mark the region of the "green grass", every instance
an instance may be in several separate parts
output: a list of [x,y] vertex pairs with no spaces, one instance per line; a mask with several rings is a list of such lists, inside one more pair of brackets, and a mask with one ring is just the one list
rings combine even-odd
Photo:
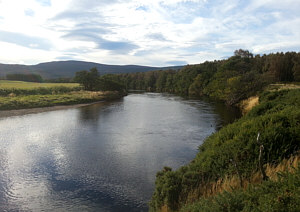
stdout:
[[224,192],[215,196],[208,198],[202,198],[195,203],[187,205],[180,210],[182,212],[209,212],[228,211],[235,212],[242,211],[246,212],[255,211],[275,211],[277,212],[300,211],[300,170],[298,167],[294,173],[283,172],[278,174],[280,178],[276,181],[265,181],[261,184],[257,185],[253,185],[245,190],[241,189],[236,190],[232,192]]
[[79,84],[75,83],[40,83],[28,82],[14,81],[0,80],[0,96],[10,96],[15,97],[13,96],[30,95],[42,95],[57,94],[68,93],[74,91],[78,91],[82,89]]
[[0,89],[26,89],[43,88],[48,88],[57,87],[61,86],[70,88],[79,87],[79,84],[77,83],[40,83],[30,82],[16,81],[0,80]]
[[73,92],[62,94],[40,95],[29,95],[25,96],[7,97],[0,97],[0,110],[24,109],[29,108],[33,108],[53,106],[62,105],[68,105],[86,103],[94,102],[104,100],[109,100],[119,98],[122,96],[119,92],[98,92],[80,91],[78,92]]
[[118,98],[123,95],[118,92],[97,92],[81,91],[82,89],[78,83],[40,83],[28,82],[14,81],[0,80],[0,110],[6,110],[21,109],[43,107],[53,106],[60,105],[67,105],[93,102]]

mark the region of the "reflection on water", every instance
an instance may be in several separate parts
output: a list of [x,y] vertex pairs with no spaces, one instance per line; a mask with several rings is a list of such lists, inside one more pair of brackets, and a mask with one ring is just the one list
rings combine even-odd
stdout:
[[144,94],[132,94],[119,101],[95,104],[85,107],[20,116],[0,119],[0,211],[39,211],[43,210],[60,211],[147,211],[147,204],[153,191],[156,172],[164,166],[170,166],[175,169],[191,160],[195,155],[198,147],[206,137],[212,133],[222,124],[234,117],[233,112],[210,102],[197,100],[186,100],[172,95],[148,93]]

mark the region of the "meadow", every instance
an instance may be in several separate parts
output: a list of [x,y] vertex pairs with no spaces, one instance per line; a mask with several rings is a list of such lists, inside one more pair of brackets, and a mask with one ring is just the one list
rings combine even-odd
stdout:
[[10,96],[12,97],[22,95],[38,95],[55,94],[66,93],[74,91],[78,91],[82,89],[79,84],[75,83],[40,83],[30,82],[14,81],[0,80],[0,96]]
[[0,110],[8,110],[21,109],[43,107],[62,105],[69,105],[74,104],[89,103],[98,101],[107,100],[113,99],[121,97],[120,93],[113,91],[108,91],[104,92],[98,91],[83,91],[79,84],[75,83],[38,83],[15,81],[0,80]]
[[4,80],[0,80],[0,89],[25,89],[44,88],[48,88],[57,87],[61,86],[71,88],[77,87],[81,86],[77,83],[40,83],[32,82],[14,81]]

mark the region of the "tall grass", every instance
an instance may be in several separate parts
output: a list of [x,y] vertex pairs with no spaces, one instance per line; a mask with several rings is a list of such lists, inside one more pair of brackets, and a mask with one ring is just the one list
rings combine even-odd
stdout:
[[40,83],[24,82],[14,81],[0,80],[0,110],[6,110],[19,109],[32,108],[52,106],[59,105],[66,105],[83,103],[87,103],[104,100],[114,99],[123,96],[123,94],[116,92],[95,92],[81,91],[82,87],[81,87],[76,83]]
[[0,87],[3,88],[15,88],[26,89],[30,89],[40,87],[54,87],[58,86],[71,87],[76,87],[80,85],[77,83],[42,83],[32,82],[14,81],[4,80],[0,80]]
[[[227,192],[231,192],[237,189],[241,188],[239,179],[238,175],[234,175],[230,176],[226,176],[217,180],[218,181],[206,182],[205,186],[201,185],[193,191],[188,194],[187,202],[192,202],[201,197],[209,197],[225,191]],[[292,173],[300,164],[300,153],[294,155],[287,159],[285,159],[276,165],[271,163],[265,164],[266,173],[270,180],[274,181],[278,180],[278,173],[285,172],[287,171]],[[250,185],[262,183],[263,181],[263,177],[259,171],[255,171],[249,178],[244,178],[242,184],[242,188],[245,189]]]
[[238,189],[231,192],[225,191],[215,196],[212,196],[208,198],[201,198],[195,203],[184,206],[180,211],[185,212],[206,212],[229,211],[233,212],[238,211],[250,212],[251,211],[277,211],[279,212],[300,211],[300,167],[293,168],[293,172],[284,171],[276,174],[276,180],[263,181],[261,184],[251,185],[246,189]]
[[31,108],[44,107],[60,105],[67,105],[84,103],[88,103],[97,101],[114,99],[118,98],[122,96],[119,92],[95,92],[82,91],[78,92],[72,92],[64,94],[39,95],[18,96],[14,97],[0,97],[0,110],[7,110],[18,109]]
[[0,80],[0,96],[4,96],[33,95],[39,95],[58,94],[67,93],[69,92],[82,90],[78,83],[38,83],[26,82],[14,81]]

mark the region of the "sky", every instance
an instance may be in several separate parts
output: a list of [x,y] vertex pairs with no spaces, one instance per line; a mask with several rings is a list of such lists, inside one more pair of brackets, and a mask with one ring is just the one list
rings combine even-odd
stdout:
[[235,49],[246,49],[255,54],[266,54],[274,52],[300,51],[300,0],[208,0],[68,0],[0,0],[0,63],[17,64],[34,64],[52,61],[77,60],[116,65],[126,65],[130,64],[156,66],[167,66],[191,64],[196,64],[206,61],[223,59],[232,56]]

